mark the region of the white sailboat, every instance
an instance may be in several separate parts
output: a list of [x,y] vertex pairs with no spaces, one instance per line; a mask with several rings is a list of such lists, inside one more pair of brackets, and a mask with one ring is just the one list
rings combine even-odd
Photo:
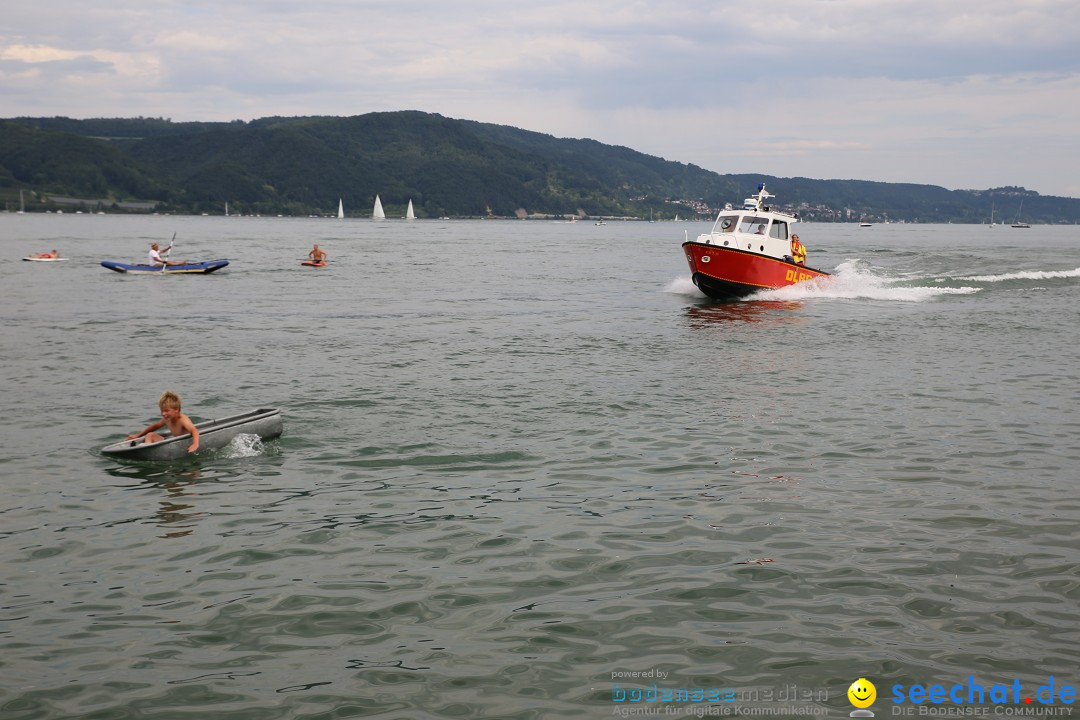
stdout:
[[1023,199],[1021,199],[1020,207],[1018,211],[1016,221],[1011,227],[1016,228],[1031,228],[1030,224],[1021,221],[1021,217],[1023,204]]
[[989,226],[991,228],[995,227],[995,222],[994,215],[995,209],[993,201],[992,200],[991,216]]
[[411,198],[408,203],[407,211],[406,215],[404,219],[409,220],[415,220],[416,218],[413,205]]
[[377,194],[375,199],[372,217],[374,219],[385,219],[385,214],[379,195]]
[[17,212],[17,214],[24,214],[25,210],[24,196],[22,188],[19,192],[20,202],[20,208]]
[[343,203],[341,198],[339,198],[339,205],[337,213],[337,218],[342,219],[345,217],[343,207]]

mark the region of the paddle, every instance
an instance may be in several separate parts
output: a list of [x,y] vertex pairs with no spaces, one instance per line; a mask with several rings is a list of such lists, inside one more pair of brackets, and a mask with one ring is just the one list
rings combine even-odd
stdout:
[[168,268],[168,260],[175,241],[176,235],[176,231],[170,241],[170,245],[166,252],[162,269],[164,271]]
[[169,266],[168,260],[176,238],[176,233],[175,231],[163,259],[159,254],[158,258],[162,263],[160,270],[163,274],[166,272]]

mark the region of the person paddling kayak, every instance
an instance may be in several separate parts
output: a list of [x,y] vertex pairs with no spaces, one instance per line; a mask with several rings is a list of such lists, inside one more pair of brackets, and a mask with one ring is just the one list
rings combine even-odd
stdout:
[[[153,242],[148,253],[148,264],[152,267],[162,267],[184,265],[185,261],[169,261],[162,258],[159,252],[159,243]],[[166,250],[167,253],[172,248],[172,244]]]

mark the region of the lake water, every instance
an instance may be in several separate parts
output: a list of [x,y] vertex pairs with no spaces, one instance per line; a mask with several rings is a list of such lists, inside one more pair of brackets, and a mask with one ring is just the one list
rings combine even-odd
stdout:
[[[1080,228],[805,224],[810,265],[837,272],[828,284],[785,289],[748,302],[714,304],[695,291],[678,245],[708,224],[419,221],[2,214],[0,220],[0,296],[3,300],[0,539],[0,714],[1,718],[599,718],[635,712],[688,717],[748,708],[778,716],[848,717],[848,685],[862,677],[877,685],[876,716],[894,713],[892,686],[1019,683],[1028,697],[1044,684],[1080,685]],[[174,388],[196,421],[267,406],[282,409],[286,434],[263,444],[250,438],[179,464],[123,464],[98,450],[157,419],[157,397]],[[149,243],[175,235],[172,259],[230,259],[230,266],[210,276],[124,276],[100,267],[99,260],[143,261]],[[299,267],[314,242],[329,250],[330,268]],[[706,696],[665,702],[648,694],[696,687]],[[69,261],[21,263],[22,256],[57,248]]]

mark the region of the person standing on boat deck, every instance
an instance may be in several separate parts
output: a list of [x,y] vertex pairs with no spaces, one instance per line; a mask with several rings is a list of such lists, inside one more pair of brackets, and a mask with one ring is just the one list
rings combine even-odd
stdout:
[[153,423],[139,433],[130,435],[125,439],[134,440],[144,437],[143,443],[151,443],[163,440],[163,436],[154,431],[167,426],[173,438],[187,433],[191,433],[192,441],[188,448],[188,453],[195,453],[199,447],[199,431],[187,416],[181,412],[181,397],[173,391],[167,390],[160,396],[159,403],[162,419]]
[[[159,253],[159,246],[156,242],[151,244],[151,248],[148,254],[148,265],[155,268],[159,267],[174,266],[185,264],[182,261],[178,262],[174,262],[168,261],[162,258]],[[171,250],[171,244],[165,251]]]
[[316,243],[309,254],[309,258],[313,263],[320,264],[324,264],[328,255],[323,249],[322,251]]
[[793,234],[791,238],[791,249],[793,261],[797,264],[801,265],[805,265],[806,261],[806,251],[805,246],[801,243],[797,234]]

